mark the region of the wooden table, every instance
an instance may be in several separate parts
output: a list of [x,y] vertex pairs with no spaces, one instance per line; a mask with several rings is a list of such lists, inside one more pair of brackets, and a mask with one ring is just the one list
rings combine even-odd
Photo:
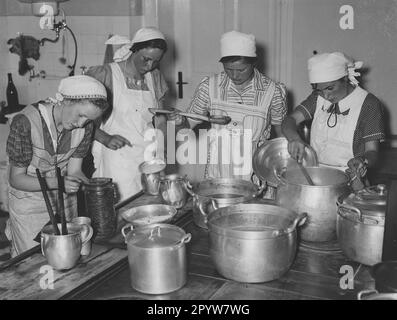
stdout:
[[[91,256],[81,259],[76,267],[70,270],[63,272],[54,271],[54,289],[41,289],[40,282],[44,275],[39,269],[46,264],[45,258],[39,253],[33,255],[2,272],[0,282],[0,299],[101,299],[130,300],[153,299],[216,300],[221,299],[232,300],[249,299],[247,300],[298,299],[356,299],[358,291],[374,288],[374,282],[369,273],[369,268],[348,260],[340,251],[324,252],[305,248],[300,246],[294,263],[290,270],[280,279],[265,283],[254,284],[240,283],[223,278],[216,270],[209,255],[208,232],[194,225],[192,221],[191,204],[180,210],[174,222],[192,234],[192,239],[188,246],[188,280],[186,285],[178,291],[163,295],[146,295],[133,290],[130,285],[130,279],[127,255],[121,236],[118,235],[107,244],[94,244]],[[340,273],[341,266],[351,266],[354,273],[353,289],[343,289],[340,284],[341,278],[345,273]],[[137,205],[160,202],[158,198],[144,196],[125,206],[121,211]]]

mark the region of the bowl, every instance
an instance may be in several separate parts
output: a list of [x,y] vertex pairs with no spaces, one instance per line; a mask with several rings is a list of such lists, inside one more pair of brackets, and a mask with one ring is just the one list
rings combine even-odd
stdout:
[[121,213],[122,218],[126,221],[130,223],[134,226],[143,226],[155,223],[166,223],[172,220],[172,219],[176,214],[178,210],[174,207],[169,205],[159,204],[151,204],[149,205],[144,205],[132,208],[125,211]]

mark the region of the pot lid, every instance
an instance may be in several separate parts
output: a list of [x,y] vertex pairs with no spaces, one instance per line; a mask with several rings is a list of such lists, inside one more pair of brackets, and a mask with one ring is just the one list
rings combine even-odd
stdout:
[[364,215],[371,215],[384,216],[386,210],[387,192],[386,185],[381,184],[368,187],[357,192],[349,194],[342,202],[359,209]]
[[187,236],[184,230],[176,226],[167,224],[155,224],[147,226],[138,228],[132,231],[128,234],[127,241],[128,245],[131,245],[135,247],[151,249],[149,248],[159,248],[174,247],[179,245],[190,240],[190,234]]

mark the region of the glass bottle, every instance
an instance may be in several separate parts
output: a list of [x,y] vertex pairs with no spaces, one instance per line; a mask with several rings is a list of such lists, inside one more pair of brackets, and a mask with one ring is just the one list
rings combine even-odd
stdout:
[[16,88],[13,82],[12,75],[11,73],[8,73],[8,84],[6,90],[7,103],[8,105],[9,111],[13,111],[12,110],[17,108],[19,105],[18,93]]

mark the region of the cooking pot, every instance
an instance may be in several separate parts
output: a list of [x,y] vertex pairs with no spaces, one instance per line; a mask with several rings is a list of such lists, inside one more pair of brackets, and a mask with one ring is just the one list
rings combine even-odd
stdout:
[[163,200],[168,204],[173,206],[178,209],[182,208],[187,202],[188,196],[186,185],[189,183],[186,177],[183,177],[177,174],[170,174],[160,178],[160,194]]
[[166,167],[165,162],[159,159],[154,159],[152,160],[143,162],[139,166],[139,170],[141,173],[141,181],[143,190],[147,193],[151,195],[159,195],[160,179],[163,171]]
[[174,291],[179,289],[185,285],[187,277],[186,254],[186,249],[185,244],[189,242],[191,238],[191,233],[186,234],[184,230],[176,226],[168,224],[153,224],[131,230],[127,235],[124,228],[122,229],[122,233],[125,239],[127,245],[131,284],[134,289],[143,293],[150,294],[162,294]]
[[218,272],[226,278],[241,282],[256,283],[269,281],[280,278],[284,273],[288,271],[295,258],[297,246],[297,225],[303,225],[306,219],[306,213],[298,214],[292,211],[275,205],[250,203],[249,204],[243,203],[218,209],[211,214],[208,219],[210,246],[210,254]]
[[360,300],[397,300],[397,293],[380,293],[376,290],[363,290],[358,293],[357,299]]
[[348,183],[348,176],[343,172],[337,169],[321,167],[306,167],[307,170],[315,185],[309,185],[305,177],[300,169],[289,169],[276,173],[280,183],[277,189],[276,197],[276,201],[279,205],[289,209],[294,210],[299,213],[304,212],[308,213],[308,222],[302,227],[300,235],[302,240],[312,242],[323,242],[336,240],[336,220],[338,207],[336,203],[339,196],[351,192]]
[[207,229],[207,221],[208,215],[216,209],[248,201],[258,196],[263,192],[265,185],[259,188],[254,184],[246,180],[229,178],[219,178],[215,179],[209,179],[194,185],[193,187],[189,184],[186,185],[188,192],[193,196],[193,221],[198,226]]
[[385,293],[393,293],[397,294],[397,261],[385,261],[374,265],[371,269],[371,274],[375,281],[375,288],[378,292]]
[[337,235],[339,245],[345,255],[352,260],[367,265],[373,265],[382,261],[382,256],[384,229],[386,207],[387,191],[385,185],[377,185],[366,188],[355,193],[352,193],[347,196],[341,196],[338,198]]

